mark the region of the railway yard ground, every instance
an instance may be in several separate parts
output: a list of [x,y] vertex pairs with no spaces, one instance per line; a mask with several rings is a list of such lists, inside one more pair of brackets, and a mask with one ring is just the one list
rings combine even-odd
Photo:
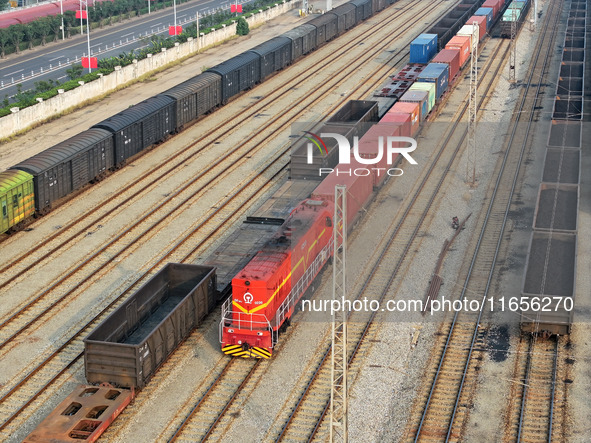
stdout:
[[[414,0],[401,0],[254,88],[81,193],[0,244],[4,264],[14,262],[0,277],[0,441],[21,441],[76,385],[85,383],[82,338],[143,280],[144,274],[170,261],[202,264],[232,232],[288,179],[290,121],[319,121],[351,99],[368,99],[386,77],[408,62],[403,49],[453,4],[433,1],[428,11]],[[423,300],[444,242],[452,237],[451,218],[470,216],[444,260],[440,274],[444,282],[438,298],[456,299],[462,290],[485,216],[507,149],[506,140],[520,110],[516,107],[529,89],[526,81],[550,18],[545,15],[553,5],[560,11],[545,77],[532,80],[547,86],[538,103],[530,138],[525,140],[522,167],[516,169],[517,184],[509,199],[507,223],[495,222],[502,241],[492,272],[491,296],[520,296],[528,248],[551,117],[569,0],[540,0],[540,25],[533,31],[526,22],[517,39],[516,85],[509,82],[507,39],[489,38],[480,55],[481,79],[477,137],[476,186],[466,185],[469,153],[464,149],[462,116],[469,92],[469,67],[417,137],[416,166],[403,163],[404,176],[390,178],[379,191],[350,236],[347,248],[348,283],[351,296],[377,296],[380,290],[388,300]],[[320,373],[315,382],[310,380],[330,342],[329,316],[316,312],[298,312],[269,360],[231,359],[219,351],[219,306],[180,346],[104,434],[100,442],[168,441],[200,399],[204,399],[182,441],[200,441],[211,422],[209,441],[293,441],[313,435],[316,440],[327,440],[327,420],[318,415],[326,403],[327,388]],[[349,441],[414,441],[438,360],[453,315],[380,312],[372,321],[362,316],[351,321],[351,340],[361,337],[349,371]],[[521,378],[529,341],[520,331],[519,313],[485,312],[477,322],[476,345],[469,374],[450,428],[450,441],[514,441],[515,417],[519,417]],[[552,441],[591,442],[591,359],[590,323],[591,211],[590,152],[581,148],[575,319],[570,336],[559,338]],[[0,166],[3,170],[122,110],[303,22],[294,10],[255,30],[245,39],[215,47],[177,66],[0,145]],[[328,265],[317,278],[309,294],[315,301],[332,298],[332,269]],[[427,415],[419,441],[445,441]],[[547,388],[549,380],[529,379],[530,389]],[[227,370],[228,374],[216,389],[230,392],[207,392]],[[225,411],[217,410],[234,393]],[[357,332],[369,321],[365,336]],[[583,140],[588,139],[589,128],[584,126]],[[25,255],[42,244],[33,257]],[[309,383],[311,395],[303,395]]]

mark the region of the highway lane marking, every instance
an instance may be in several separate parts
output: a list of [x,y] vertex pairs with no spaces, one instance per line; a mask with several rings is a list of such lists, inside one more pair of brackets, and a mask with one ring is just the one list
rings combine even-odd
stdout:
[[127,36],[135,34],[133,33],[135,32],[131,32],[123,35],[121,35],[121,37],[125,37]]
[[48,60],[50,61],[54,61],[64,57],[66,56],[62,55],[60,56],[59,56],[55,58]]
[[6,74],[4,75],[5,77],[13,75],[21,72],[25,70],[23,69],[25,68],[21,69],[17,71],[11,72],[13,73]]
[[160,23],[152,25],[150,26],[153,27],[154,27],[162,25],[162,22],[160,22]]

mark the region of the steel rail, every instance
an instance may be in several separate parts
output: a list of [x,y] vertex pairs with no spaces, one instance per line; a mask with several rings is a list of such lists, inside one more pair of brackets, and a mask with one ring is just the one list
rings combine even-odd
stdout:
[[[60,352],[65,349],[67,345],[71,343],[101,315],[107,312],[113,306],[114,306],[121,297],[115,300],[104,309],[92,320],[77,334],[71,338],[50,356],[45,359],[43,363],[32,371],[6,394],[0,400],[1,403],[12,394],[35,374],[38,372]],[[46,389],[57,380],[57,379],[64,371],[63,369],[59,374],[55,376],[50,380],[37,392],[4,423],[0,425],[0,430],[4,429],[12,421]],[[383,49],[388,44],[399,36],[399,33],[392,37],[390,41],[379,47],[376,52]],[[388,25],[392,20],[390,15],[380,22]],[[80,353],[74,360],[69,363],[68,367],[74,364],[78,359],[82,357],[83,353]],[[375,33],[375,27],[373,27],[365,33]],[[392,60],[403,51],[399,51],[389,60]],[[336,103],[329,113],[340,105],[340,103]],[[391,68],[378,68],[377,72],[383,69],[389,69]],[[216,209],[216,213],[220,211],[221,207]],[[213,232],[217,232],[220,228],[219,227]],[[138,283],[140,277],[134,284]],[[404,55],[409,55],[407,51]],[[236,208],[235,212],[239,211]]]
[[[358,293],[357,298],[361,296],[373,278],[378,269],[380,262],[386,254],[394,241],[396,236],[410,213],[414,208],[414,204],[428,181],[432,172],[439,164],[439,160],[454,134],[460,122],[461,118],[467,110],[468,104],[465,104],[458,118],[449,132],[443,144],[436,157],[431,163],[426,175],[411,199],[409,205],[401,217],[400,221],[396,227],[386,245],[383,249],[370,273]],[[393,282],[414,240],[420,229],[428,211],[436,197],[464,141],[467,134],[467,128],[463,133],[461,140],[457,145],[454,153],[428,202],[427,206],[420,218],[419,222],[415,224],[415,228],[411,236],[400,259],[396,264],[381,296],[381,300],[385,296],[389,288]],[[349,359],[349,364],[352,362],[373,322],[376,312],[372,312],[371,316],[354,348],[353,352]],[[275,441],[279,441],[285,433],[299,406],[305,398],[303,394],[283,428],[280,434]],[[312,434],[307,441],[311,441],[314,437],[330,405],[330,401],[328,401],[325,406],[323,411],[316,424]],[[310,381],[304,392],[306,394],[319,373],[321,365],[320,365]],[[492,60],[496,57],[501,47],[499,46],[492,57],[489,58]],[[331,347],[329,346],[322,361],[324,362],[327,356],[330,352]],[[493,82],[487,85],[486,91],[489,90]],[[480,101],[483,102],[487,97],[483,96]]]
[[[517,128],[518,117],[513,128],[512,134],[496,181],[494,190],[490,200],[475,250],[459,300],[463,300],[470,280],[487,227],[487,222],[490,216],[501,181],[502,175],[510,152],[510,148]],[[448,335],[432,385],[416,433],[414,441],[418,441],[437,383],[451,340],[456,322],[460,313],[457,310],[454,315]],[[462,377],[456,398],[451,418],[448,424],[448,431],[446,437],[446,442],[449,441],[460,397],[463,387],[470,362],[473,349],[478,333],[478,329],[485,303],[481,302],[481,308],[479,312],[467,357]],[[500,247],[509,209],[511,204],[511,199],[509,197],[504,217],[491,268],[482,300],[484,301],[489,290],[495,265]],[[524,148],[527,138],[526,136],[521,152],[512,185],[510,195],[513,195],[517,180],[524,152]],[[522,102],[520,108],[522,109],[526,100],[527,94],[523,94]],[[529,88],[533,74],[532,70],[527,88]],[[536,64],[539,57],[539,50],[536,56]],[[541,85],[538,83],[538,93]],[[547,14],[547,18],[552,14]]]

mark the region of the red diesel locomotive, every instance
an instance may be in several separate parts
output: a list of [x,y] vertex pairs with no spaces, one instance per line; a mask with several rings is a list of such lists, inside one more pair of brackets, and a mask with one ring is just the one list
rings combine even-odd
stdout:
[[331,202],[308,199],[299,204],[292,212],[276,234],[236,276],[232,281],[232,295],[223,305],[220,326],[220,339],[224,353],[234,356],[244,357],[269,358],[277,341],[280,328],[287,324],[294,311],[295,306],[318,273],[332,254],[333,224],[332,220],[334,208]]

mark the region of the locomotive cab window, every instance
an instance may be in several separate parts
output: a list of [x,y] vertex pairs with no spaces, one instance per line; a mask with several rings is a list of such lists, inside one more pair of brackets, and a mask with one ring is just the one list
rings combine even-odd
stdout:
[[3,200],[2,203],[2,212],[3,218],[7,218],[7,208],[6,201]]
[[326,227],[332,227],[332,221],[330,217],[326,217]]
[[17,195],[13,195],[12,197],[13,201],[13,207],[16,208],[18,207],[18,199]]

